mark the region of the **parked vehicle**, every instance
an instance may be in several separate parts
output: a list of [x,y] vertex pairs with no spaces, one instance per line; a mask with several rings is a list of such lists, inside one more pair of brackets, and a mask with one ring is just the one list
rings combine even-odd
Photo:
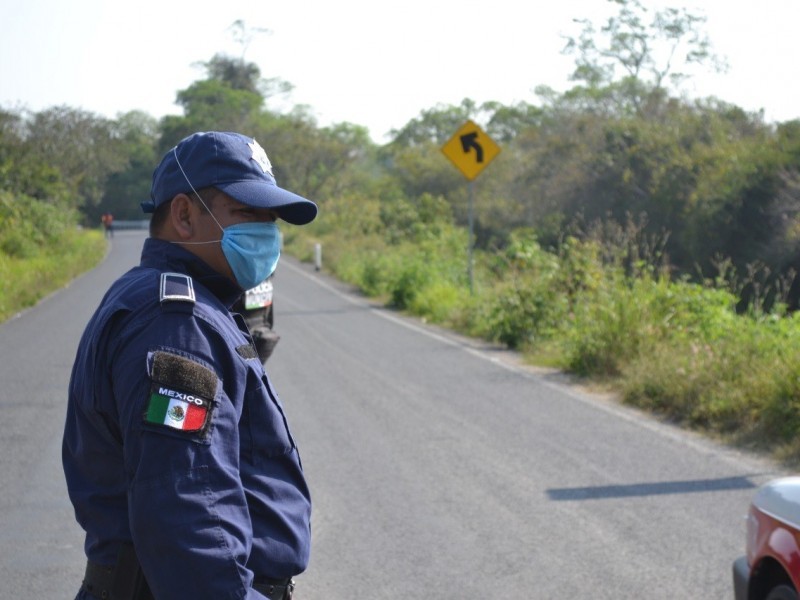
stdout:
[[734,590],[736,600],[797,600],[800,587],[800,477],[788,477],[770,481],[757,491],[750,505],[747,517],[746,554],[735,561],[733,567]]
[[232,311],[240,314],[244,317],[252,336],[260,359],[265,363],[272,353],[280,337],[273,329],[274,322],[273,301],[273,280],[269,278],[257,286],[246,291],[233,307]]

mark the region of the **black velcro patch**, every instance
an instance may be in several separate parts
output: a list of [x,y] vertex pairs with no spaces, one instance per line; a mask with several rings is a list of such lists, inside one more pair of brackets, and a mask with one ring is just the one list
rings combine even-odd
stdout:
[[153,354],[153,364],[151,376],[151,380],[208,398],[213,398],[216,393],[218,379],[215,373],[210,369],[190,359],[174,354],[163,351],[158,351]]
[[256,351],[252,344],[244,344],[236,348],[237,353],[242,357],[246,359],[251,359],[259,357]]

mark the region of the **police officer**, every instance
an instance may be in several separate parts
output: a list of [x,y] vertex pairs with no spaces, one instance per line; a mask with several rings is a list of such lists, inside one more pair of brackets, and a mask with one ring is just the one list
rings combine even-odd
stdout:
[[279,259],[280,243],[276,218],[294,224],[308,224],[317,214],[316,204],[277,186],[266,153],[254,139],[235,133],[206,132],[188,136],[166,154],[154,172],[150,200],[141,206],[153,215],[140,263],[112,285],[88,325],[80,343],[72,373],[63,445],[63,468],[77,520],[86,533],[87,572],[77,598],[152,598],[169,600],[290,598],[294,585],[292,577],[306,569],[310,543],[310,498],[297,449],[278,396],[264,370],[242,318],[227,310],[241,294],[270,275]]

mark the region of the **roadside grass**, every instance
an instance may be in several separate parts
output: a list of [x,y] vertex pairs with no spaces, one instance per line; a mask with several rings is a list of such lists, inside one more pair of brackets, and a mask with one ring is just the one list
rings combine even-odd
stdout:
[[790,466],[800,466],[800,318],[783,314],[780,304],[769,315],[758,308],[737,315],[737,298],[722,280],[700,284],[671,280],[657,253],[634,251],[633,236],[609,244],[607,240],[566,237],[557,249],[542,249],[531,232],[519,232],[503,253],[476,253],[474,293],[466,280],[465,233],[445,226],[437,235],[420,238],[413,233],[391,240],[374,233],[362,236],[342,222],[293,231],[285,240],[290,253],[310,260],[314,243],[322,243],[324,268],[387,305],[472,336],[500,343],[521,352],[530,363],[558,368],[617,393],[622,402],[648,410],[666,420],[707,434],[728,443],[768,454]]
[[651,410],[676,422],[717,435],[723,439],[754,450],[769,452],[787,464],[800,466],[800,321],[795,317],[775,318],[769,315],[755,316],[738,316],[723,329],[692,337],[674,336],[656,345],[627,364],[620,380],[621,393],[625,402]]
[[77,276],[98,264],[105,254],[107,245],[102,232],[98,230],[89,230],[69,229],[46,241],[46,245],[39,245],[21,255],[13,256],[0,250],[0,323],[21,311],[34,305],[45,296],[65,285]]

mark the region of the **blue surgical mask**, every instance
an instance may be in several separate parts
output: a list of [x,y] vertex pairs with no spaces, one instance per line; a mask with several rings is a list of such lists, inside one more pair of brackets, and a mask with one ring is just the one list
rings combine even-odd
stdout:
[[254,287],[262,282],[273,273],[278,263],[280,255],[280,235],[277,224],[273,222],[249,222],[232,225],[224,228],[221,243],[222,250],[240,287],[244,290]]
[[274,272],[280,257],[281,242],[279,229],[275,222],[249,222],[236,224],[223,228],[191,183],[177,158],[177,152],[173,149],[178,166],[195,194],[222,232],[222,240],[207,242],[182,242],[182,244],[198,244],[219,243],[236,280],[244,291],[259,285]]

